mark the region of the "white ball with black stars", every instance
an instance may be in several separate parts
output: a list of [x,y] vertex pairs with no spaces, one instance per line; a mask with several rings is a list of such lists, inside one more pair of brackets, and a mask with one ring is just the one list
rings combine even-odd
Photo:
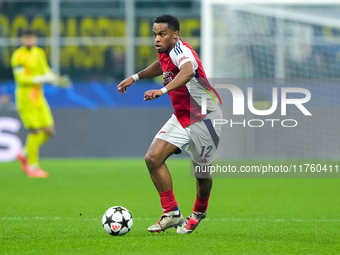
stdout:
[[102,220],[102,224],[105,231],[109,234],[115,236],[121,236],[127,234],[131,229],[133,225],[133,219],[131,213],[125,208],[121,206],[116,206],[109,208],[104,214]]

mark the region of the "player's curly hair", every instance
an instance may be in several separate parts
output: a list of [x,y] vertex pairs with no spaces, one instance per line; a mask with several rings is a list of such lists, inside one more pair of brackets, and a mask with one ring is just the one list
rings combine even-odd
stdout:
[[171,15],[165,14],[164,15],[158,16],[154,21],[154,23],[167,23],[169,28],[173,30],[174,31],[180,31],[180,23],[177,18]]

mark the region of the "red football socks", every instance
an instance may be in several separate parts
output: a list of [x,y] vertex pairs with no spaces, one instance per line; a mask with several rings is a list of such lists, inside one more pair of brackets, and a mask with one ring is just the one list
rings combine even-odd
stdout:
[[206,198],[199,198],[197,195],[196,198],[193,209],[194,212],[199,212],[203,213],[206,212],[207,209],[210,196],[210,195]]
[[170,190],[162,192],[159,193],[160,197],[161,204],[163,212],[166,213],[171,211],[178,210],[178,204],[175,198],[173,191],[173,189],[170,189]]

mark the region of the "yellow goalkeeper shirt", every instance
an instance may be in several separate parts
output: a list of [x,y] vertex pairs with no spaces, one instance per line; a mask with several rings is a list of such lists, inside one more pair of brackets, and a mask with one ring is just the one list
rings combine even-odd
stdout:
[[13,54],[11,59],[11,63],[16,84],[16,105],[19,110],[24,108],[35,107],[40,106],[47,103],[45,97],[44,98],[43,85],[41,84],[34,84],[33,77],[37,75],[41,75],[51,70],[50,69],[47,63],[46,56],[44,52],[41,48],[35,46],[30,49],[25,48],[27,47],[22,46],[16,50]]

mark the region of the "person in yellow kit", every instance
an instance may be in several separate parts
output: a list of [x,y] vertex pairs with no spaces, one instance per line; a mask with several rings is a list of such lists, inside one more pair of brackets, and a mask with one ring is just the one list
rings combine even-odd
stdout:
[[16,97],[16,108],[23,123],[28,132],[24,148],[19,152],[17,158],[20,162],[23,169],[29,177],[45,178],[49,175],[39,167],[39,149],[54,133],[54,120],[49,106],[45,98],[42,84],[46,83],[63,87],[69,87],[71,83],[70,79],[66,76],[58,76],[51,71],[47,63],[45,53],[41,48],[37,47],[37,35],[31,30],[24,30],[21,34],[21,40],[22,46],[14,52],[11,59],[11,63],[16,84],[15,99]]

